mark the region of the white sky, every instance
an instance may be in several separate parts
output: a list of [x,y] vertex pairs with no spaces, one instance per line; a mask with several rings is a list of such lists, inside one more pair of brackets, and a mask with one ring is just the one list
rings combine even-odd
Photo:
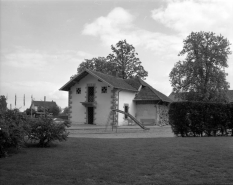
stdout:
[[[76,74],[77,68],[84,59],[101,56],[106,57],[111,51],[110,46],[115,44],[120,40],[126,39],[128,43],[133,44],[145,69],[148,71],[149,75],[146,81],[156,89],[167,95],[171,94],[172,88],[169,81],[169,74],[175,63],[183,58],[178,57],[178,53],[182,50],[183,44],[183,40],[193,31],[212,31],[219,35],[220,33],[233,44],[233,0],[227,0],[123,0],[110,0],[62,1],[54,0],[46,1],[42,0],[20,1],[11,1],[1,0],[0,15],[0,49],[1,53],[0,64],[0,95],[8,95],[8,107],[15,107],[14,99],[17,94],[17,103],[16,107],[23,111],[30,106],[31,98],[31,94],[37,100],[43,100],[45,95],[47,101],[56,101],[58,105],[63,108],[68,105],[68,93],[59,90],[69,79],[71,75]],[[233,90],[233,56],[230,54],[228,62],[229,66],[226,70],[228,74],[227,80]],[[26,106],[23,106],[23,97],[25,93],[26,99]]]

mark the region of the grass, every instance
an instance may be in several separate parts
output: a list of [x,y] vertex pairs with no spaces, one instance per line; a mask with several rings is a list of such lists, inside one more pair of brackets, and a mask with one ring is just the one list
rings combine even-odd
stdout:
[[134,139],[108,139],[74,138],[69,138],[67,142],[59,143],[49,148],[26,148],[17,154],[15,154],[8,158],[0,159],[0,185],[11,184],[63,184],[138,184],[233,184],[233,137],[198,137],[196,138],[156,138]]

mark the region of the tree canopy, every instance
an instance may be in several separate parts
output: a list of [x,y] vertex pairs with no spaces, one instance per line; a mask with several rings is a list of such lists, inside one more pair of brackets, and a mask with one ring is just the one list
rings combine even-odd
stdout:
[[107,74],[112,74],[112,71],[116,70],[118,72],[118,76],[124,79],[133,78],[131,77],[138,76],[143,78],[149,75],[148,74],[148,73],[141,64],[141,63],[140,59],[135,56],[139,55],[135,52],[135,48],[132,45],[128,44],[126,40],[122,40],[124,41],[119,41],[116,45],[116,46],[111,45],[112,53],[110,54],[105,58],[106,57],[102,57],[94,58],[89,60],[87,59],[79,65],[78,69],[78,73],[79,73],[85,69],[85,68],[101,72]]
[[179,98],[192,101],[219,102],[223,102],[227,101],[226,93],[229,87],[229,84],[226,80],[227,73],[225,73],[225,68],[228,67],[227,61],[229,53],[231,54],[229,41],[221,35],[216,35],[212,32],[202,32],[193,32],[183,41],[184,45],[182,50],[178,56],[182,56],[185,55],[185,59],[176,63],[169,75],[171,84],[173,88],[173,90]]
[[87,59],[79,65],[78,70],[77,68],[78,73],[82,72],[84,69],[88,69],[101,72],[107,74],[111,74],[109,75],[113,74],[111,72],[114,67],[112,63],[107,62],[105,57],[99,57],[97,58]]

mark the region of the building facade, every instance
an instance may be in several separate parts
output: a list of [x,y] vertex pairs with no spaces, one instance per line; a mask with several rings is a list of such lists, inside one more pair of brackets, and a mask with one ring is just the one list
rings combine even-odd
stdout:
[[68,103],[70,111],[69,112],[69,119],[73,125],[81,124],[85,124],[106,125],[109,119],[113,122],[117,123],[117,126],[135,124],[125,114],[117,113],[111,113],[112,110],[117,109],[129,113],[144,125],[164,125],[168,124],[168,106],[171,101],[168,97],[161,93],[139,78],[127,79],[122,79],[117,77],[86,69],[82,72],[72,77],[60,90],[67,91],[69,94]]

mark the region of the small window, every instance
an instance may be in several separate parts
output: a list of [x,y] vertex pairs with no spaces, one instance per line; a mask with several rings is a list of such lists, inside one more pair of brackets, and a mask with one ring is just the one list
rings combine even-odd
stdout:
[[103,87],[102,88],[102,93],[107,93],[107,87],[105,86]]
[[81,88],[76,88],[76,94],[81,94]]

